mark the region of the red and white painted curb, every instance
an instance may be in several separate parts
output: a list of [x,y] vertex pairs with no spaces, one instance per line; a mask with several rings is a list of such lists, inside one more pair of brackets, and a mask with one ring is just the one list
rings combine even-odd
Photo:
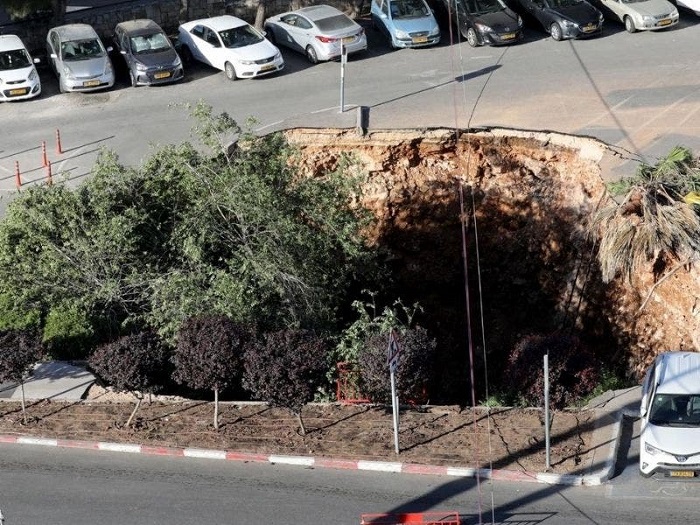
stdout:
[[56,439],[24,436],[0,435],[0,443],[83,449],[103,451],[141,454],[157,456],[184,457],[303,466],[309,468],[325,468],[413,474],[438,475],[473,478],[497,480],[503,481],[574,485],[596,485],[602,482],[587,476],[565,475],[498,469],[480,469],[395,462],[343,459],[320,457],[276,455],[192,448],[180,448],[146,445]]

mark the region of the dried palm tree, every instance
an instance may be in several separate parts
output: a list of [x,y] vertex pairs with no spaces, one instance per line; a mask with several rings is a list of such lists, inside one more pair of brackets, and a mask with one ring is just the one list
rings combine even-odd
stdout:
[[626,194],[620,204],[613,202],[595,213],[590,223],[590,230],[600,238],[598,256],[603,281],[608,283],[618,275],[629,282],[633,274],[651,263],[656,273],[662,273],[667,263],[674,260],[690,262],[700,256],[700,194],[700,163],[687,148],[676,146],[654,165],[640,164],[636,176],[623,179],[611,186],[611,193]]

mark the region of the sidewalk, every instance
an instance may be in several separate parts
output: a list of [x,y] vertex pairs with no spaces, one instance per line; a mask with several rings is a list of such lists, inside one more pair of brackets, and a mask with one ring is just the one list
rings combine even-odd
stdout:
[[[54,361],[38,363],[34,368],[30,377],[24,384],[24,394],[27,401],[47,399],[59,401],[78,401],[83,397],[87,390],[95,381],[95,376],[83,368],[71,364],[67,362]],[[0,387],[0,400],[22,400],[22,390],[18,384],[2,383]]]

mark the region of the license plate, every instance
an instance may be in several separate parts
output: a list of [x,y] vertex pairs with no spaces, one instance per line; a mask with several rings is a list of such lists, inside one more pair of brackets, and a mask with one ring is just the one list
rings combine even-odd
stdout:
[[342,42],[346,44],[353,42],[355,39],[355,37],[344,37],[343,39],[342,37]]
[[171,76],[171,73],[169,72],[157,72],[154,74],[154,78],[156,79],[160,79],[167,78]]
[[83,84],[84,87],[90,87],[99,86],[100,83],[99,80],[91,80],[87,81],[84,81]]
[[9,91],[9,95],[12,96],[17,96],[24,95],[28,93],[28,88],[22,88],[20,89],[13,89]]
[[260,69],[260,71],[269,71],[275,69],[275,65],[274,64],[271,64],[263,66]]
[[422,36],[418,37],[413,37],[412,40],[413,43],[424,43],[428,41],[428,40],[427,36]]
[[685,471],[680,470],[676,471],[670,471],[669,474],[670,477],[695,477],[695,472],[693,471]]
[[596,29],[596,25],[592,24],[588,24],[588,25],[584,27],[584,31],[586,32],[590,32],[595,30]]
[[663,26],[671,24],[672,20],[670,19],[662,19],[664,20],[660,20],[658,23],[659,26]]
[[515,38],[515,33],[507,33],[502,35],[501,34],[501,39],[504,40],[509,40]]

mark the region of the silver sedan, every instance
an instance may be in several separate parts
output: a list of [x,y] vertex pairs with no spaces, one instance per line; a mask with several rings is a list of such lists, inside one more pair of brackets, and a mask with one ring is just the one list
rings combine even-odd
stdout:
[[280,14],[267,19],[264,25],[268,37],[272,42],[305,54],[311,63],[330,60],[339,57],[343,51],[349,54],[367,50],[367,41],[364,29],[345,14],[332,6],[324,5],[315,5]]
[[51,66],[58,78],[60,91],[90,91],[113,87],[115,80],[114,70],[107,52],[112,50],[105,47],[92,26],[85,24],[70,24],[52,28],[48,33],[46,42],[47,52]]

